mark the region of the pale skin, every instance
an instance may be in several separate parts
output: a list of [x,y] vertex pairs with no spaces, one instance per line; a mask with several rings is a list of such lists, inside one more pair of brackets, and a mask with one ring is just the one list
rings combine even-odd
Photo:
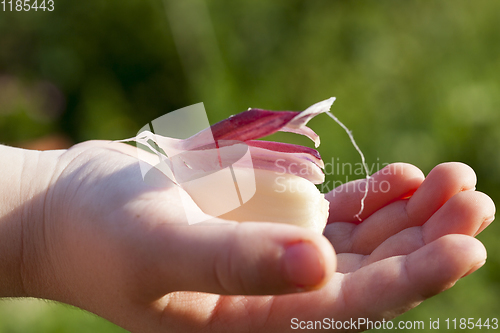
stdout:
[[329,221],[323,236],[296,226],[268,223],[237,223],[218,219],[192,226],[187,226],[176,187],[166,182],[153,187],[143,182],[132,147],[118,143],[91,141],[60,151],[38,152],[0,146],[0,275],[0,297],[38,297],[67,303],[95,313],[132,332],[291,332],[291,319],[316,320],[335,317],[338,321],[362,317],[374,320],[391,319],[452,286],[457,280],[481,267],[487,258],[484,246],[474,237],[494,220],[495,206],[488,196],[475,190],[476,178],[472,168],[460,163],[447,163],[436,166],[425,179],[420,169],[408,164],[393,164],[372,177],[374,183],[385,181],[391,185],[389,191],[371,191],[368,195],[362,224],[354,224],[362,191],[342,188],[325,196],[331,202]]

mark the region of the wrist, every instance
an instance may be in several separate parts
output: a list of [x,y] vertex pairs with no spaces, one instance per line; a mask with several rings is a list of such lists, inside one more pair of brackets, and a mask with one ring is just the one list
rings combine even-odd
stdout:
[[44,152],[14,148],[0,145],[0,293],[0,297],[16,297],[37,296],[36,290],[41,282],[40,275],[41,268],[45,261],[45,244],[43,244],[44,206],[45,197],[53,174],[53,167],[56,163],[59,152]]

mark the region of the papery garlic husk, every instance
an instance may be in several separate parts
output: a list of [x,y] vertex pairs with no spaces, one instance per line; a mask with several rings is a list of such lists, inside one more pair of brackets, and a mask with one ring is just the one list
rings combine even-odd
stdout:
[[[295,225],[307,228],[321,234],[327,222],[329,207],[328,202],[313,183],[306,179],[293,174],[279,173],[269,170],[253,169],[255,178],[256,190],[253,196],[239,207],[217,217],[240,222],[249,221],[283,223]],[[211,183],[211,179],[207,177],[198,180],[194,187],[184,183],[182,186],[201,209],[208,215],[217,216],[219,212],[225,209],[224,205],[232,205],[227,201],[222,200],[213,193],[213,189],[217,187],[218,183]],[[249,177],[253,175],[248,173]]]

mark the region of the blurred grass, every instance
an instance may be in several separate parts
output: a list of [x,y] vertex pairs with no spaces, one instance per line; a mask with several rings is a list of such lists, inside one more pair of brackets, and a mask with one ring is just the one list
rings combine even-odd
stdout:
[[[332,110],[353,132],[370,165],[402,161],[415,164],[427,174],[435,164],[447,161],[461,161],[473,167],[478,175],[478,190],[485,192],[498,202],[500,198],[500,26],[500,2],[487,0],[434,2],[411,0],[352,1],[258,0],[184,0],[180,3],[169,0],[109,0],[105,2],[92,0],[84,2],[56,2],[55,12],[0,12],[0,141],[15,145],[57,133],[75,142],[91,139],[117,139],[132,136],[143,124],[167,112],[202,101],[212,123],[251,107],[275,109],[301,110],[318,101],[333,96],[338,97]],[[429,318],[494,317],[500,312],[500,228],[494,223],[480,237],[489,252],[488,261],[482,269],[459,282],[454,288],[430,300],[396,320],[425,320]],[[13,310],[21,312],[24,303],[9,301],[0,303],[0,332],[76,332],[80,331],[113,332],[118,330],[105,321],[70,307],[27,301],[25,308],[33,317],[11,315]],[[328,118],[319,116],[310,123],[323,139],[320,150],[325,162],[355,163],[360,160],[343,131]],[[310,145],[306,139],[284,133],[275,135],[276,139]],[[326,180],[352,180],[355,175],[328,175]]]
[[35,299],[27,299],[25,300],[3,300],[0,304],[0,332],[17,333],[25,333],[29,332],[44,333],[64,333],[68,332],[75,333],[101,332],[114,333],[125,333],[126,331],[92,314],[87,313],[71,306]]

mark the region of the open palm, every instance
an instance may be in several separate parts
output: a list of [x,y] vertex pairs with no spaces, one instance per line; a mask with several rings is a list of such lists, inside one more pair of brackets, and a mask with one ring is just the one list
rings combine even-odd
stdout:
[[[362,195],[357,182],[348,184],[329,193],[330,217],[323,236],[295,226],[269,223],[238,223],[217,219],[191,226],[186,225],[178,188],[166,181],[153,187],[143,182],[130,146],[105,142],[86,142],[60,154],[53,182],[45,195],[43,220],[44,236],[37,254],[41,265],[30,295],[66,302],[93,312],[133,332],[293,332],[292,325],[329,318],[342,321],[360,318],[375,320],[390,319],[414,307],[424,300],[452,286],[458,279],[480,267],[486,258],[485,248],[474,237],[492,221],[495,208],[490,198],[474,190],[476,180],[473,170],[459,162],[439,165],[425,178],[417,168],[406,164],[393,164],[373,176],[361,224],[354,218]],[[350,327],[354,332],[364,327]]]

